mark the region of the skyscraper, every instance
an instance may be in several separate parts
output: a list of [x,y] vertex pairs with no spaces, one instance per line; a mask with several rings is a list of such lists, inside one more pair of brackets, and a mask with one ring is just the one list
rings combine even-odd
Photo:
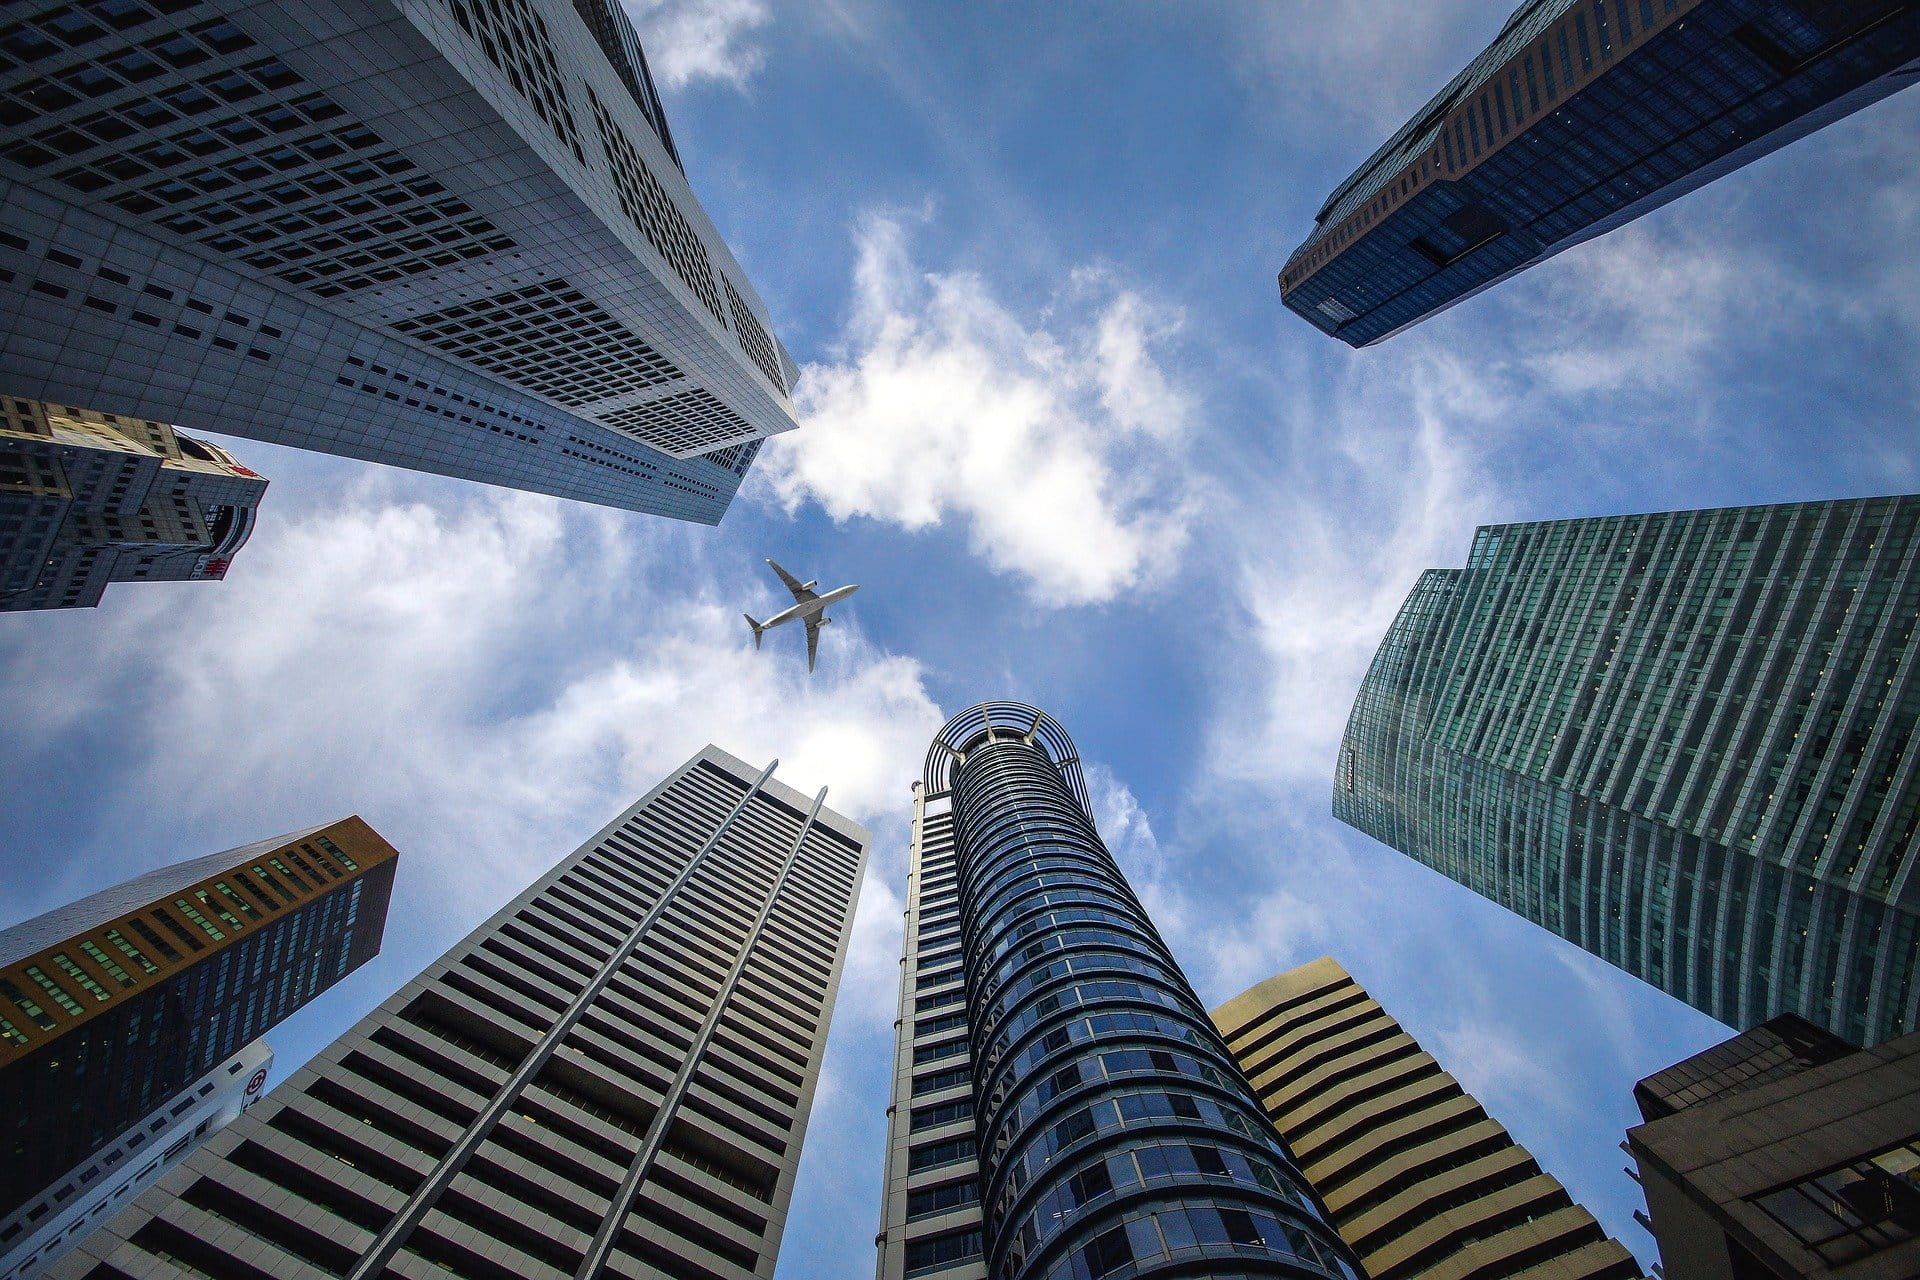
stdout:
[[1034,707],[995,701],[961,712],[935,738],[915,798],[909,894],[878,1275],[883,1280],[939,1275],[945,1280],[1066,1280],[1206,1274],[1350,1278],[1359,1274],[1097,833],[1074,745],[1059,724]]
[[772,333],[766,310],[687,186],[635,34],[615,0],[32,0],[10,6],[0,44],[0,386],[20,395],[706,523],[719,520],[764,436],[795,426],[788,389],[797,371]]
[[1920,74],[1920,7],[1911,0],[1524,0],[1492,43],[1328,197],[1317,214],[1315,230],[1288,260],[1279,277],[1284,304],[1320,328],[1358,348],[1390,336],[1566,248],[1594,238],[1914,82]]
[[1212,1016],[1279,1132],[1322,1197],[1332,1220],[1371,1276],[1396,1280],[1485,1275],[1539,1275],[1561,1280],[1635,1280],[1643,1274],[1631,1254],[1605,1231],[1334,959],[1326,956],[1260,983],[1214,1010]]
[[1627,1146],[1636,1163],[1666,1276],[1687,1280],[1909,1280],[1920,1273],[1920,1033],[1862,1051],[1791,1015],[1783,1015],[1639,1082],[1634,1093],[1646,1123],[1629,1130]]
[[397,853],[360,819],[353,818],[160,868],[0,932],[0,1142],[0,1219],[83,1166],[106,1146],[379,951]]
[[163,423],[129,419],[11,397],[0,397],[0,611],[97,606],[109,582],[220,579],[249,536],[267,483],[218,446],[193,439]]
[[708,746],[93,1235],[49,1274],[61,1278],[189,1275],[509,1280],[670,1276],[680,1280],[769,1280],[774,1264],[848,938],[868,837],[864,830],[762,771]]
[[255,1040],[172,1096],[162,1099],[152,1111],[0,1220],[0,1280],[37,1280],[105,1218],[122,1208],[263,1094],[274,1056],[265,1040]]
[[1920,753],[1912,750],[1920,703],[1920,497],[1895,497],[1489,526],[1478,530],[1465,568],[1424,573],[1389,630],[1358,693],[1338,758],[1334,815],[1726,1023],[1745,1028],[1782,1011],[1796,1013],[1855,1042],[1882,1042],[1920,1024]]

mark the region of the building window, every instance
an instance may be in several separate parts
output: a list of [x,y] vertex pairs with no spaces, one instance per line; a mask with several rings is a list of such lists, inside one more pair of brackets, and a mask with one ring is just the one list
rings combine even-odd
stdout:
[[1840,1265],[1865,1256],[1920,1234],[1920,1133],[1908,1139],[1811,1178],[1748,1199],[1830,1264]]

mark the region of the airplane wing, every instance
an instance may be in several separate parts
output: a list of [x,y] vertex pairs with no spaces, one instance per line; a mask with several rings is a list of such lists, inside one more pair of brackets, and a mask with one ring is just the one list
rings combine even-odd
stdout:
[[806,634],[809,668],[810,674],[814,670],[817,654],[818,640],[821,628],[820,620],[816,617],[807,619],[806,628]]
[[817,594],[806,587],[796,578],[776,562],[768,558],[766,562],[792,594],[796,603],[806,603],[817,598]]

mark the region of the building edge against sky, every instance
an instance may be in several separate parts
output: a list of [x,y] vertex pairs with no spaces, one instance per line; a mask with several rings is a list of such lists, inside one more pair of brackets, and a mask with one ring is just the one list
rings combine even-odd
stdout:
[[275,1055],[264,1040],[255,1040],[177,1094],[166,1098],[150,1113],[0,1222],[0,1280],[36,1280],[109,1215],[126,1205],[264,1093]]
[[97,606],[107,586],[114,582],[220,580],[250,536],[268,482],[217,445],[177,432],[169,425],[0,395],[0,611]]
[[473,1280],[563,1280],[571,1276],[771,1280],[849,937],[869,836],[861,827],[760,769],[707,746],[189,1158],[48,1273],[57,1280],[207,1274],[443,1280],[449,1271]]
[[1216,1007],[1211,1016],[1335,1224],[1371,1276],[1407,1280],[1480,1274],[1550,1276],[1554,1280],[1639,1280],[1641,1267],[1556,1180],[1334,959],[1325,956],[1262,982]]
[[1909,1280],[1920,1273],[1920,1033],[1861,1050],[1792,1015],[1782,1015],[1641,1081],[1634,1091],[1645,1122],[1629,1131],[1627,1146],[1636,1163],[1666,1275],[1674,1280]]
[[171,1159],[185,1113],[225,1086],[216,1069],[246,1060],[246,1046],[379,952],[398,854],[363,821],[351,818],[162,867],[0,931],[0,1165],[0,1247],[10,1256],[42,1228],[34,1203],[66,1204],[58,1189],[70,1183],[89,1188],[95,1177],[141,1176],[155,1146],[166,1145]]
[[1477,530],[1466,568],[1425,572],[1386,635],[1357,696],[1336,763],[1334,816],[1729,1024],[1749,1027],[1779,1012],[1795,1012],[1859,1044],[1910,1032],[1920,1017],[1920,753],[1911,749],[1920,715],[1920,497],[1904,496],[1487,526]]
[[1203,1266],[1244,1276],[1351,1277],[1359,1274],[1095,829],[1075,749],[1062,727],[1031,705],[993,701],[963,711],[940,730],[916,787],[905,946],[877,1272],[880,1279],[1075,1280],[1191,1274]]
[[1494,41],[1329,196],[1317,214],[1315,231],[1290,257],[1278,276],[1285,305],[1327,333],[1359,347],[1380,341],[1574,245],[1607,232],[1920,79],[1920,7],[1903,0],[1525,0],[1511,15]]
[[0,327],[0,384],[14,394],[711,524],[720,518],[764,437],[796,425],[788,388],[797,374],[754,290],[688,187],[631,25],[613,0],[115,0],[104,16],[53,0],[12,5],[7,65],[0,69]]

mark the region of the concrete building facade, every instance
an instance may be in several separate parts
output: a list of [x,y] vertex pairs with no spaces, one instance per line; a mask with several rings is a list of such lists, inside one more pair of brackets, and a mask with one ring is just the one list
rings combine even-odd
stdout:
[[1643,1272],[1627,1249],[1613,1239],[1338,962],[1327,956],[1267,980],[1223,1004],[1211,1015],[1279,1133],[1322,1198],[1329,1215],[1373,1280],[1463,1280],[1472,1276],[1525,1276],[1529,1280],[1638,1280]]
[[40,0],[9,6],[0,49],[0,386],[24,396],[695,521],[717,522],[764,436],[795,426],[788,389],[796,374],[757,295],[688,187],[631,25],[612,0]]
[[1326,199],[1309,238],[1290,256],[1279,277],[1284,304],[1323,331],[1358,347],[1379,341],[1574,245],[1590,240],[1920,79],[1920,9],[1908,0],[1523,0],[1491,44]]
[[935,738],[915,798],[913,847],[878,1270],[880,1280],[939,1276],[944,1280],[1095,1280],[1205,1274],[1353,1280],[1360,1274],[1247,1088],[1224,1045],[1097,834],[1073,742],[1056,722],[1034,707],[996,701],[961,712]]
[[1920,497],[1893,497],[1488,526],[1478,530],[1465,568],[1424,573],[1389,630],[1358,693],[1336,765],[1335,816],[1726,1023],[1746,1026],[1792,1011],[1857,1043],[1883,1042],[1920,1026],[1920,756],[1911,746],[1920,717]]
[[0,397],[0,611],[96,606],[110,582],[219,580],[250,535],[267,481],[239,463],[222,447],[178,433],[169,425],[11,397]]
[[90,1237],[50,1274],[57,1278],[247,1277],[562,1280],[566,1277],[767,1280],[771,1277],[818,1073],[868,840],[866,831],[761,770],[708,746]]
[[0,1218],[7,1217],[107,1150],[134,1126],[146,1123],[149,1143],[153,1113],[192,1102],[188,1088],[379,951],[398,854],[370,826],[354,818],[160,868],[0,932],[0,1189]]
[[1920,1033],[1860,1051],[1794,1015],[1783,1015],[1641,1082],[1634,1092],[1646,1122],[1627,1133],[1666,1275],[1672,1280],[1909,1280],[1920,1273]]

